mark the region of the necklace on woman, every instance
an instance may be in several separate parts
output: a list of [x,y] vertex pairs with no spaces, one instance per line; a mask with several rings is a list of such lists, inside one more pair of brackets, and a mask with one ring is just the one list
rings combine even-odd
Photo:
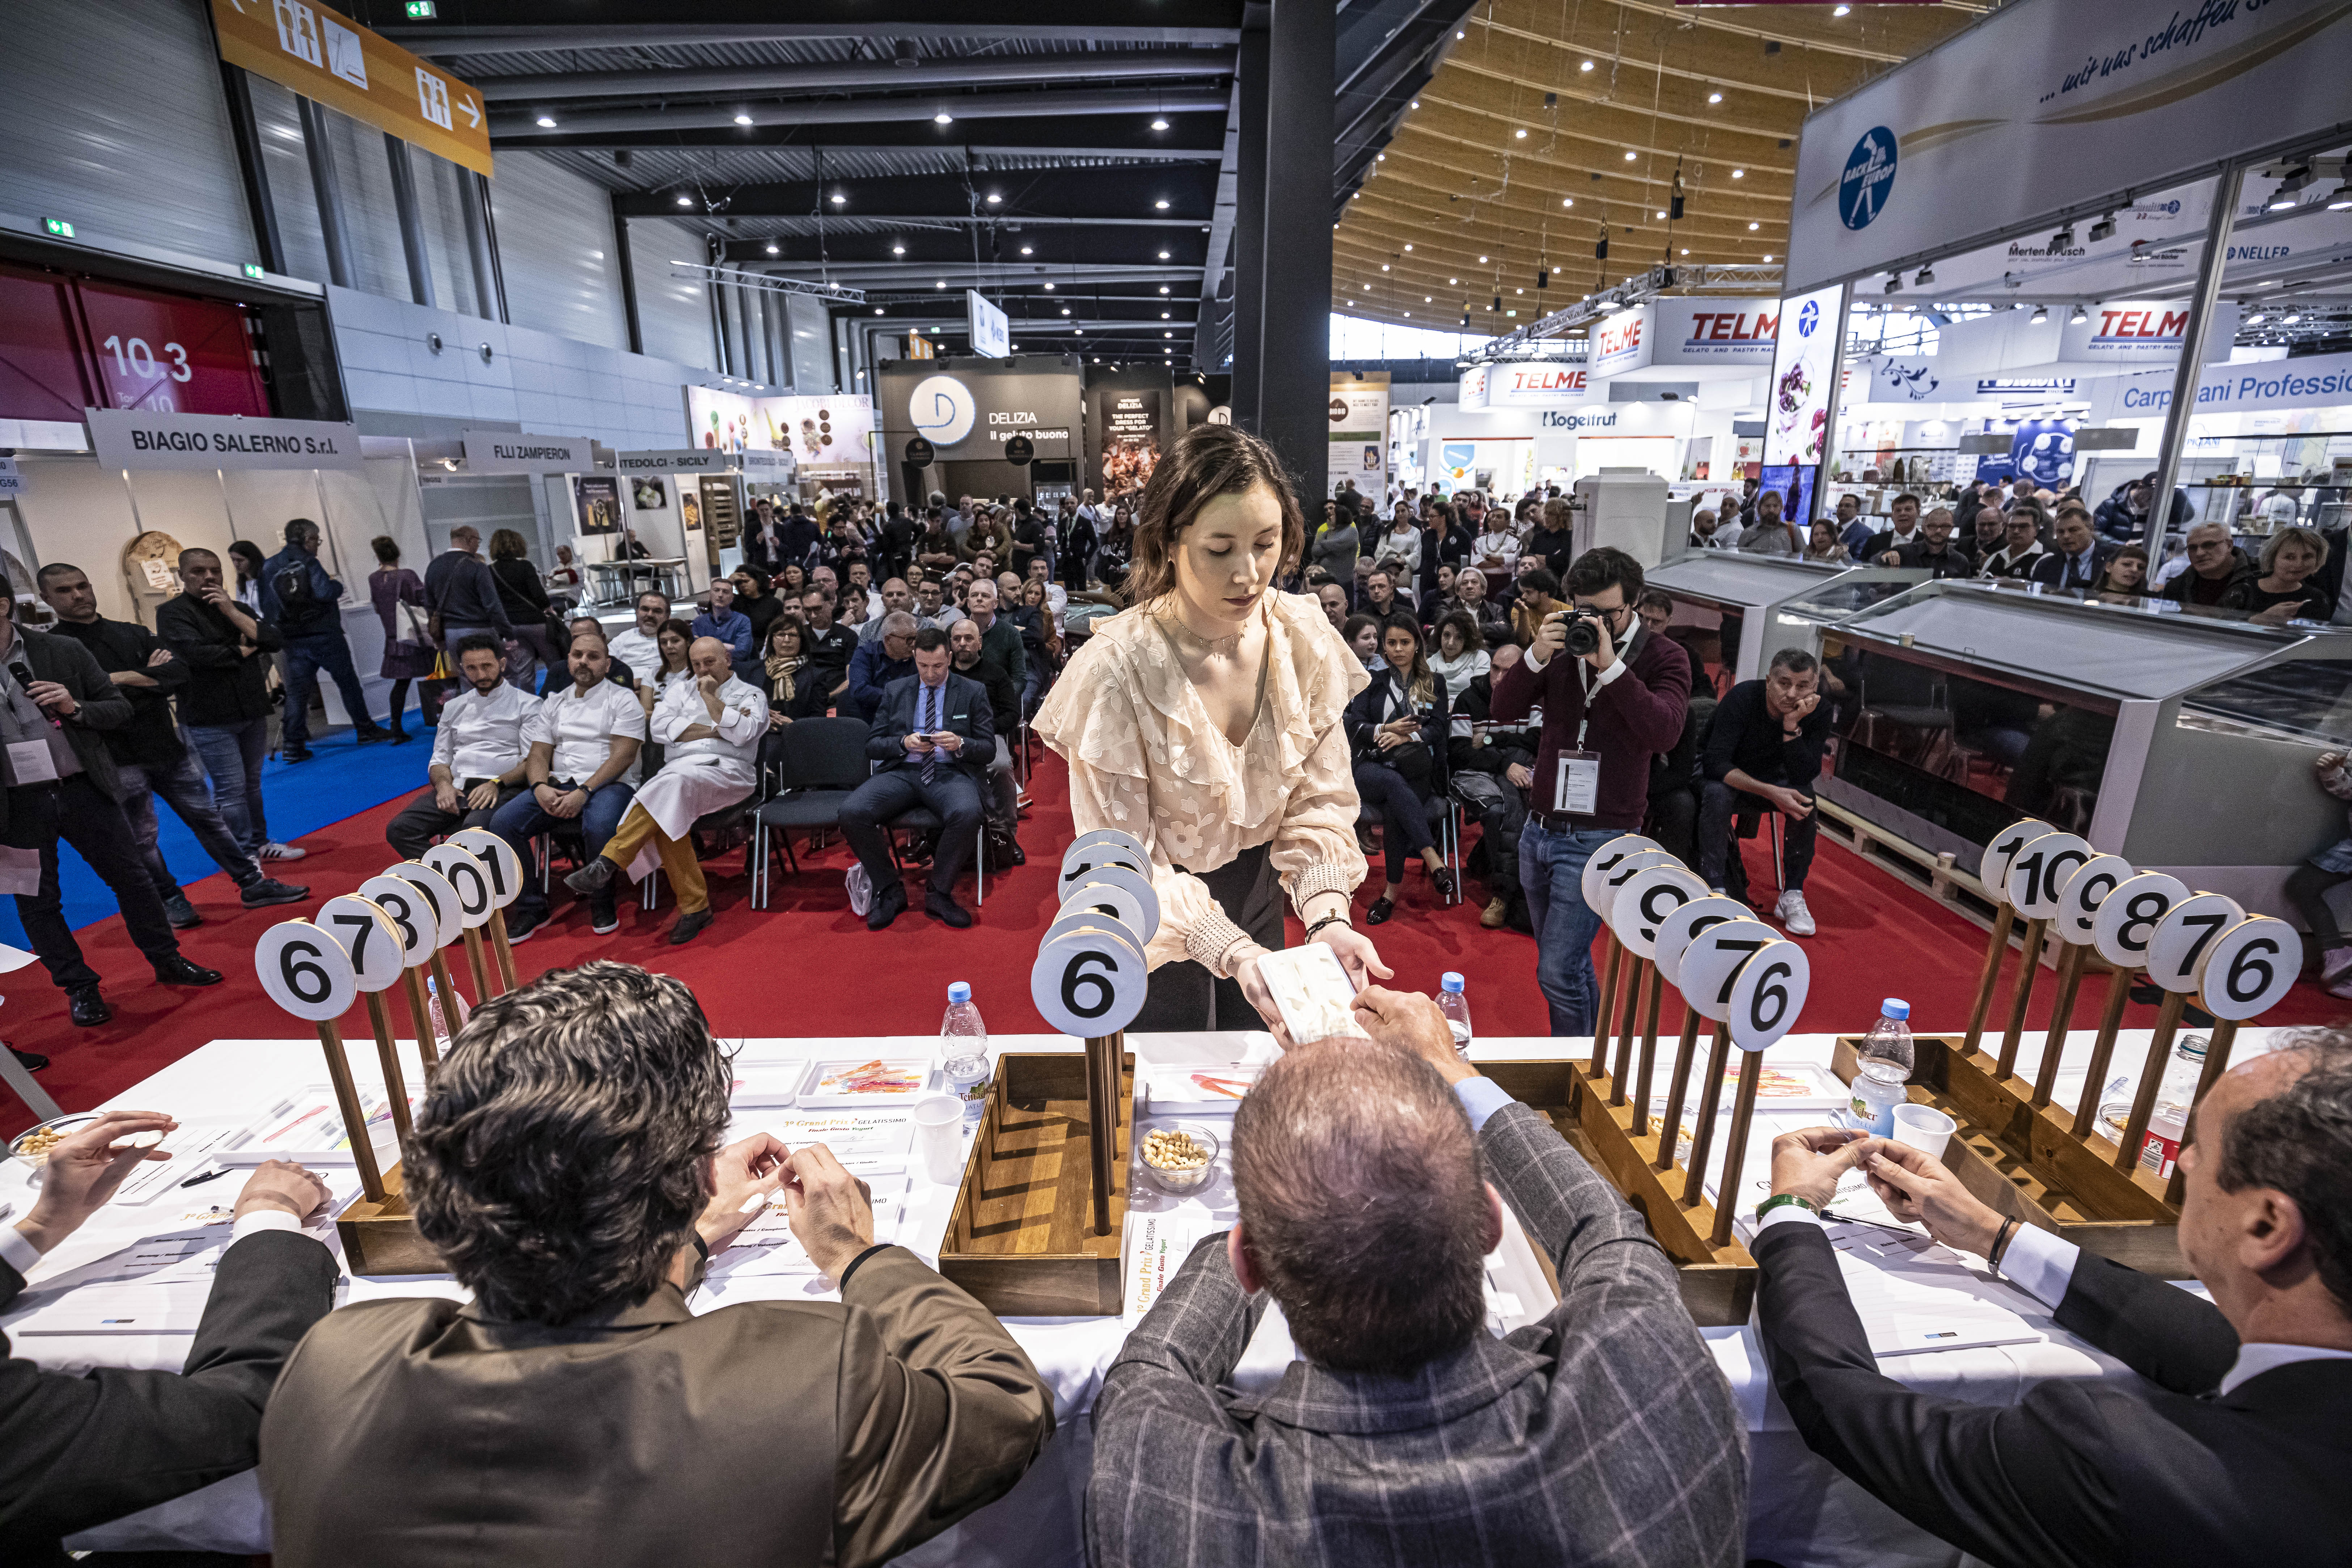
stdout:
[[1214,638],[1202,637],[1185,624],[1179,613],[1165,609],[1155,612],[1154,618],[1171,631],[1180,649],[1204,657],[1239,658],[1239,633]]

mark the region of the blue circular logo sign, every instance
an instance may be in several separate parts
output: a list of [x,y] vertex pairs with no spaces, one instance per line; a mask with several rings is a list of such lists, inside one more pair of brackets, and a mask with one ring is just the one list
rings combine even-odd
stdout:
[[1897,146],[1895,135],[1882,125],[1867,132],[1855,144],[1842,175],[1838,201],[1843,221],[1847,228],[1858,230],[1867,226],[1882,211],[1890,194],[1897,164]]
[[1818,326],[1821,313],[1818,302],[1809,300],[1803,305],[1799,314],[1798,330],[1801,340],[1810,338]]
[[909,398],[909,416],[916,431],[940,447],[952,447],[965,439],[976,420],[976,408],[970,390],[953,377],[942,374],[927,377],[915,387]]

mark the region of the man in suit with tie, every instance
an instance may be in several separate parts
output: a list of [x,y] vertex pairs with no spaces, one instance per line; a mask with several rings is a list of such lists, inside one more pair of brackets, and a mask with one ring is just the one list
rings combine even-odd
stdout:
[[[551,973],[479,1006],[418,1108],[404,1172],[419,1231],[473,1298],[408,1297],[350,1306],[320,1324],[287,1363],[261,1426],[260,1476],[280,1568],[472,1563],[512,1568],[663,1568],[688,1564],[877,1565],[1010,1490],[1053,1430],[1052,1400],[1032,1364],[992,1314],[905,1248],[878,1241],[866,1189],[821,1142],[790,1151],[766,1132],[721,1147],[730,1123],[730,1058],[681,981],[599,960]],[[781,1298],[689,1310],[709,1254],[724,1250],[768,1204],[781,1205],[792,1237],[839,1296],[826,1300],[814,1280]]]
[[[1231,1151],[1240,1223],[1197,1246],[1123,1345],[1097,1397],[1086,1531],[1094,1568],[1202,1563],[1328,1563],[1357,1568],[1421,1568],[1433,1563],[1612,1563],[1625,1568],[1736,1568],[1742,1559],[1748,1475],[1745,1433],[1729,1388],[1681,1303],[1673,1267],[1634,1210],[1537,1113],[1461,1060],[1433,1001],[1371,987],[1356,997],[1355,1022],[1372,1037],[1304,1043],[1268,1067],[1234,1115]],[[1554,1267],[1564,1294],[1552,1312],[1499,1340],[1487,1331],[1483,1258],[1501,1242],[1506,1200]],[[1234,1393],[1233,1373],[1271,1310],[1279,1307],[1296,1355],[1271,1390]]]
[[2030,579],[2053,590],[2084,595],[2097,584],[2120,545],[2095,538],[2091,514],[2078,502],[2070,501],[2060,505],[2053,531],[2054,549],[2033,563]]
[[[2306,1033],[2223,1074],[2195,1110],[2179,1163],[2185,1180],[2178,1244],[2210,1302],[1994,1212],[1932,1157],[1900,1144],[1824,1127],[1786,1134],[1772,1146],[1772,1188],[1750,1249],[1762,1268],[1761,1330],[1778,1390],[1808,1446],[1905,1517],[1966,1552],[2006,1568],[2215,1568],[2221,1564],[2344,1563],[2352,1532],[2352,1035]],[[1843,1172],[1858,1164],[1892,1211],[2053,1309],[2055,1322],[2138,1372],[2147,1384],[2049,1379],[2007,1406],[1914,1393],[1878,1371],[1820,1216]]]
[[953,670],[949,635],[928,626],[913,637],[915,675],[890,682],[873,718],[867,756],[881,766],[843,805],[840,822],[845,837],[866,870],[874,892],[866,918],[869,930],[881,931],[908,906],[904,886],[888,853],[887,823],[919,806],[933,811],[942,823],[933,857],[925,912],[959,930],[971,925],[971,916],[952,898],[953,884],[972,852],[982,816],[982,784],[995,755],[995,731],[986,689]]

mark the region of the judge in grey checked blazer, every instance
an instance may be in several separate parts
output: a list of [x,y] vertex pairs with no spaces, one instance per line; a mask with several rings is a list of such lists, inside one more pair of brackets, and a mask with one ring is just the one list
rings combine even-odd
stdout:
[[[1093,1412],[1096,1443],[1086,1512],[1089,1559],[1099,1568],[1212,1563],[1412,1568],[1469,1563],[1693,1568],[1741,1563],[1748,1471],[1745,1434],[1730,1392],[1679,1300],[1672,1268],[1637,1215],[1545,1121],[1455,1057],[1448,1027],[1430,999],[1370,988],[1357,999],[1357,1018],[1376,1042],[1327,1040],[1294,1049],[1267,1069],[1236,1112],[1232,1151],[1241,1223],[1197,1246],[1109,1368]],[[1500,1241],[1505,1200],[1556,1267],[1563,1299],[1552,1313],[1499,1340],[1486,1333],[1482,1258]],[[1281,1307],[1299,1355],[1269,1392],[1240,1394],[1227,1384],[1270,1300]]]

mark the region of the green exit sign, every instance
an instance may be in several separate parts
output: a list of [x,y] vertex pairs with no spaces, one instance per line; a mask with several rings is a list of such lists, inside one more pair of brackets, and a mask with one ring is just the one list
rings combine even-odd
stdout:
[[404,10],[407,18],[413,20],[426,20],[435,19],[437,14],[435,0],[406,0]]
[[75,226],[68,221],[58,218],[44,218],[43,225],[45,231],[51,237],[68,238],[76,237]]
[[242,266],[243,274],[251,280],[263,280],[266,277],[266,270],[260,264],[247,263]]

